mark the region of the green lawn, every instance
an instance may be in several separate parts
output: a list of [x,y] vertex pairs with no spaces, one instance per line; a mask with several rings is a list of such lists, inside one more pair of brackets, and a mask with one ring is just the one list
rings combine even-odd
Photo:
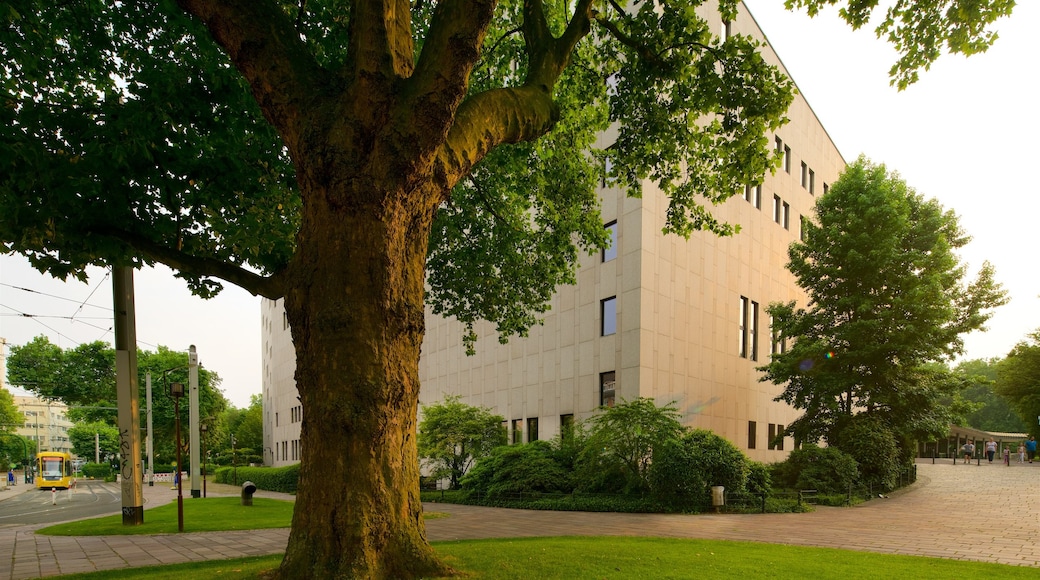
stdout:
[[[580,580],[621,579],[657,580],[673,579],[836,578],[851,580],[947,578],[960,580],[985,579],[1032,579],[1037,577],[1037,569],[1002,565],[906,556],[897,556],[840,550],[742,542],[622,537],[564,537],[503,540],[488,540],[433,543],[437,552],[468,579],[506,580],[531,578]],[[281,555],[275,556],[104,572],[61,577],[66,579],[115,580],[180,580],[193,575],[210,579],[251,578],[278,565]]]
[[[214,497],[210,498],[190,498],[183,501],[184,532],[195,532],[258,529],[290,527],[294,502],[262,498],[253,498],[254,506],[242,506],[239,497]],[[143,526],[123,526],[121,514],[60,524],[38,530],[36,534],[77,536],[150,534],[177,533],[177,501],[145,510]]]

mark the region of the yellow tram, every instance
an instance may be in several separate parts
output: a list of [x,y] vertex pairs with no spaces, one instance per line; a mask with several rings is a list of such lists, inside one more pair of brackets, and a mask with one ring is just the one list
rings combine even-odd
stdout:
[[39,489],[68,489],[72,481],[72,463],[71,454],[63,452],[46,451],[37,453],[35,463],[35,486]]

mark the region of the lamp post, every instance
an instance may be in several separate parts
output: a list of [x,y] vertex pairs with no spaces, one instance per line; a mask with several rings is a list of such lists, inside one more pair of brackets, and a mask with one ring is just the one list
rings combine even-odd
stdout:
[[200,423],[201,441],[201,447],[203,467],[202,470],[202,497],[206,499],[206,477],[207,473],[206,464],[206,450],[205,446],[206,434],[208,430],[206,423]]
[[174,398],[175,414],[176,461],[177,498],[178,508],[178,532],[184,532],[183,515],[183,505],[181,467],[181,435],[179,409],[179,400],[184,394],[184,384],[175,382],[169,384],[169,395]]

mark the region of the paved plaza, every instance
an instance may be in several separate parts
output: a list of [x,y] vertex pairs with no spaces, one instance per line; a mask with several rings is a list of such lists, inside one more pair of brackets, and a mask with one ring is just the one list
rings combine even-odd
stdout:
[[[918,483],[885,499],[877,499],[853,508],[821,508],[807,514],[677,515],[529,511],[427,503],[426,510],[447,513],[451,517],[427,520],[428,538],[438,540],[570,535],[621,535],[740,540],[995,562],[1040,568],[1040,464],[952,464],[952,460],[920,461]],[[288,529],[136,536],[66,537],[37,536],[33,531],[43,526],[0,525],[0,580],[15,580],[89,571],[280,553],[287,543]],[[166,486],[145,487],[146,508],[174,500],[175,494]],[[210,484],[210,495],[237,495],[237,488]],[[6,496],[20,491],[0,492],[0,513]],[[260,491],[258,497],[287,497]]]

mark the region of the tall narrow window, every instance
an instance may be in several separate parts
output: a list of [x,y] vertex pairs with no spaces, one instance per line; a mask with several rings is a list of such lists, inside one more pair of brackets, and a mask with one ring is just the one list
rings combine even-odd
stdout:
[[748,337],[749,315],[749,299],[741,295],[739,305],[739,324],[738,353],[740,357],[748,358]]
[[825,183],[823,185],[823,194],[825,195],[828,193],[829,189],[829,185]]
[[803,215],[804,216],[800,216],[800,231],[799,236],[800,240],[804,241],[807,236],[807,232],[808,222],[807,218]]
[[727,20],[723,20],[720,31],[720,40],[724,42],[730,38],[731,32],[731,22]]
[[784,425],[777,425],[777,438],[775,446],[777,450],[784,450],[784,439],[783,434],[785,429]]
[[560,435],[562,441],[569,441],[573,440],[574,432],[574,414],[564,414],[560,416]]
[[791,162],[792,158],[791,151],[790,147],[785,145],[784,148],[784,167],[785,171],[789,174],[791,173]]
[[782,207],[782,224],[785,229],[789,229],[790,221],[790,206],[787,202],[783,202]]
[[776,436],[776,425],[769,423],[768,426],[767,449],[772,450],[775,448],[774,440]]
[[609,239],[609,247],[604,249],[602,252],[602,261],[605,262],[610,261],[617,258],[618,253],[617,228],[618,230],[617,221],[612,221],[604,226],[607,231]]
[[757,425],[755,421],[748,421],[748,449],[756,449],[757,429]]
[[617,330],[616,319],[616,297],[611,297],[601,301],[601,336],[606,336],[615,334]]
[[807,165],[804,161],[800,163],[801,171],[801,186],[806,189],[808,189],[808,178],[809,170]]
[[600,373],[600,406],[613,407],[615,403],[615,371]]
[[809,168],[809,187],[808,187],[810,194],[815,194],[815,174],[813,170]]
[[748,334],[749,336],[749,358],[754,361],[758,361],[757,346],[758,307],[759,306],[757,302],[751,300],[751,305],[750,314],[748,318],[749,328]]
[[528,418],[527,422],[528,432],[527,441],[530,442],[538,440],[539,436],[538,431],[538,418]]
[[511,442],[514,444],[519,444],[523,442],[523,436],[522,438],[523,428],[523,419],[513,419],[512,422],[512,435]]
[[774,194],[773,203],[773,216],[774,222],[779,224],[782,223],[782,201],[778,194]]

